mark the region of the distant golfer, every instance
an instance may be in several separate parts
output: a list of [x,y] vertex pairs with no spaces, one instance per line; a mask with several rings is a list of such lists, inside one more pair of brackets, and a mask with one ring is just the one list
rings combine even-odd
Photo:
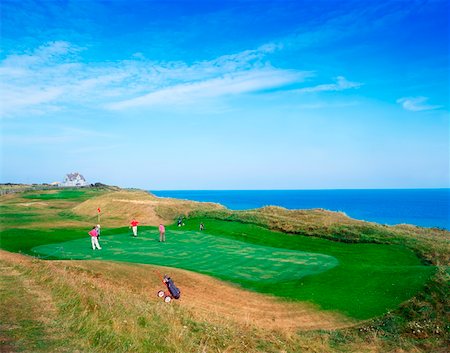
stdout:
[[181,227],[183,222],[182,221],[182,217],[180,216],[177,221],[178,228],[179,227]]
[[95,228],[96,228],[97,232],[97,239],[99,239],[101,231],[101,227],[100,224],[97,224]]
[[202,231],[204,230],[204,224],[202,223],[200,223],[200,228],[199,226],[201,232]]
[[101,250],[102,249],[100,246],[98,239],[98,233],[96,227],[95,225],[90,232],[87,233],[91,236],[91,241],[93,250],[97,249]]
[[165,228],[163,224],[160,224],[159,227],[160,238],[159,239],[160,242],[165,242]]
[[130,223],[130,228],[132,228],[134,238],[135,237],[137,237],[137,227],[139,223],[134,217]]

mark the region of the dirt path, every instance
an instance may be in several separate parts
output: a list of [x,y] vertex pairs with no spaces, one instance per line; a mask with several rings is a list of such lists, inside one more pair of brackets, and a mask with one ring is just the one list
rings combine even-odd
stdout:
[[[312,305],[304,303],[285,302],[274,297],[244,290],[238,287],[198,273],[172,268],[157,267],[150,265],[141,265],[99,261],[95,262],[96,271],[102,274],[103,281],[113,281],[115,285],[123,287],[136,295],[146,297],[155,302],[161,301],[156,295],[157,291],[165,288],[155,271],[161,274],[166,273],[170,274],[182,292],[182,297],[171,305],[178,305],[188,310],[196,320],[211,322],[222,322],[226,319],[245,326],[253,326],[257,328],[292,332],[299,330],[306,330],[323,329],[330,330],[354,325],[355,321],[338,314],[319,310]],[[87,270],[93,266],[91,261],[68,261],[74,266]]]
[[244,290],[236,286],[222,282],[211,277],[202,275],[192,272],[180,270],[167,269],[176,281],[177,286],[182,289],[182,297],[178,304],[188,309],[200,320],[221,320],[227,318],[239,324],[247,326],[255,326],[259,328],[294,332],[298,330],[328,329],[336,329],[355,324],[351,320],[340,315],[318,310],[312,304],[285,302],[274,297]]

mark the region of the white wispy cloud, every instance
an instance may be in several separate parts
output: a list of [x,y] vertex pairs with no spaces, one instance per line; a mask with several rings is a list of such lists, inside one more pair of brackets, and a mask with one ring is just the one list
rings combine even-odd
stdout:
[[427,104],[428,98],[428,97],[419,96],[417,97],[407,97],[399,98],[396,102],[402,105],[402,106],[405,110],[414,111],[424,111],[438,109],[442,107],[442,105],[433,105]]
[[20,87],[9,84],[4,84],[0,86],[1,104],[1,112],[6,115],[26,108],[46,105],[57,100],[59,96],[63,93],[63,89],[58,87]]
[[[198,61],[191,64],[179,61],[156,62],[145,58],[142,54],[134,55],[129,59],[113,62],[85,62],[82,55],[86,49],[63,41],[47,42],[34,49],[8,55],[0,63],[0,94],[1,100],[0,115],[5,116],[16,116],[22,114],[35,115],[70,109],[73,106],[85,107],[94,109],[125,110],[130,108],[155,106],[172,108],[176,106],[191,105],[203,102],[218,104],[220,99],[247,94],[287,88],[297,85],[314,76],[313,72],[276,68],[269,62],[268,56],[281,49],[281,45],[269,43],[255,49],[219,56],[210,60]],[[317,85],[294,90],[303,93],[311,92],[338,91],[360,87],[362,83],[352,82],[339,75],[333,83]]]
[[0,86],[1,102],[0,113],[4,116],[12,116],[26,112],[32,114],[52,110],[65,109],[72,104],[90,107],[107,107],[113,109],[124,109],[132,106],[189,102],[194,100],[250,92],[282,85],[303,77],[303,72],[277,69],[271,66],[265,57],[280,48],[273,44],[267,44],[254,49],[217,57],[208,61],[199,61],[189,65],[182,61],[157,62],[146,59],[142,54],[134,55],[131,59],[114,62],[100,62],[94,63],[84,62],[81,56],[83,48],[64,41],[47,42],[34,49],[8,55],[0,63]]
[[319,92],[328,91],[340,91],[348,89],[357,88],[358,88],[363,84],[361,83],[355,82],[351,82],[347,80],[342,76],[338,76],[335,81],[337,82],[333,83],[327,84],[322,84],[310,87],[307,87],[295,90],[296,92],[305,93]]
[[46,65],[51,62],[56,60],[57,61],[63,57],[67,57],[82,50],[82,48],[77,47],[66,41],[54,41],[52,42],[48,42],[36,48],[19,53],[11,54],[4,59],[2,63],[2,67],[24,68],[37,67],[41,65]]
[[190,83],[179,84],[165,88],[160,89],[138,97],[115,103],[109,104],[108,108],[115,110],[124,109],[132,107],[157,105],[164,104],[190,104],[201,99],[213,98],[259,91],[270,88],[274,88],[294,82],[298,82],[304,79],[305,74],[287,70],[282,70],[271,68],[258,70],[244,71],[232,74],[228,74],[221,77]]

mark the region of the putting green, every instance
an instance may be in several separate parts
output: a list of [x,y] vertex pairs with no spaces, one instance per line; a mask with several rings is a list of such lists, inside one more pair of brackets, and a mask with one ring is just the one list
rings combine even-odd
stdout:
[[70,259],[83,259],[110,260],[142,263],[181,268],[215,276],[232,281],[243,280],[250,282],[281,282],[301,278],[308,275],[318,274],[337,266],[338,260],[332,256],[316,253],[277,248],[238,241],[193,231],[171,231],[167,233],[166,242],[162,243],[158,242],[159,234],[156,230],[146,230],[140,232],[138,238],[132,237],[128,234],[120,234],[109,236],[103,236],[99,239],[103,250],[92,250],[89,235],[84,239],[79,239],[57,244],[49,244],[33,248],[35,252],[45,256],[56,254],[59,258]]

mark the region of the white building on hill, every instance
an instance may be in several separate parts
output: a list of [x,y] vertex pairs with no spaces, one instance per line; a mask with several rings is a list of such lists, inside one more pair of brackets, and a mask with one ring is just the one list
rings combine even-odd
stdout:
[[71,173],[67,174],[63,182],[59,184],[59,186],[64,187],[78,187],[85,186],[89,185],[83,176],[77,172],[73,172],[75,173]]

